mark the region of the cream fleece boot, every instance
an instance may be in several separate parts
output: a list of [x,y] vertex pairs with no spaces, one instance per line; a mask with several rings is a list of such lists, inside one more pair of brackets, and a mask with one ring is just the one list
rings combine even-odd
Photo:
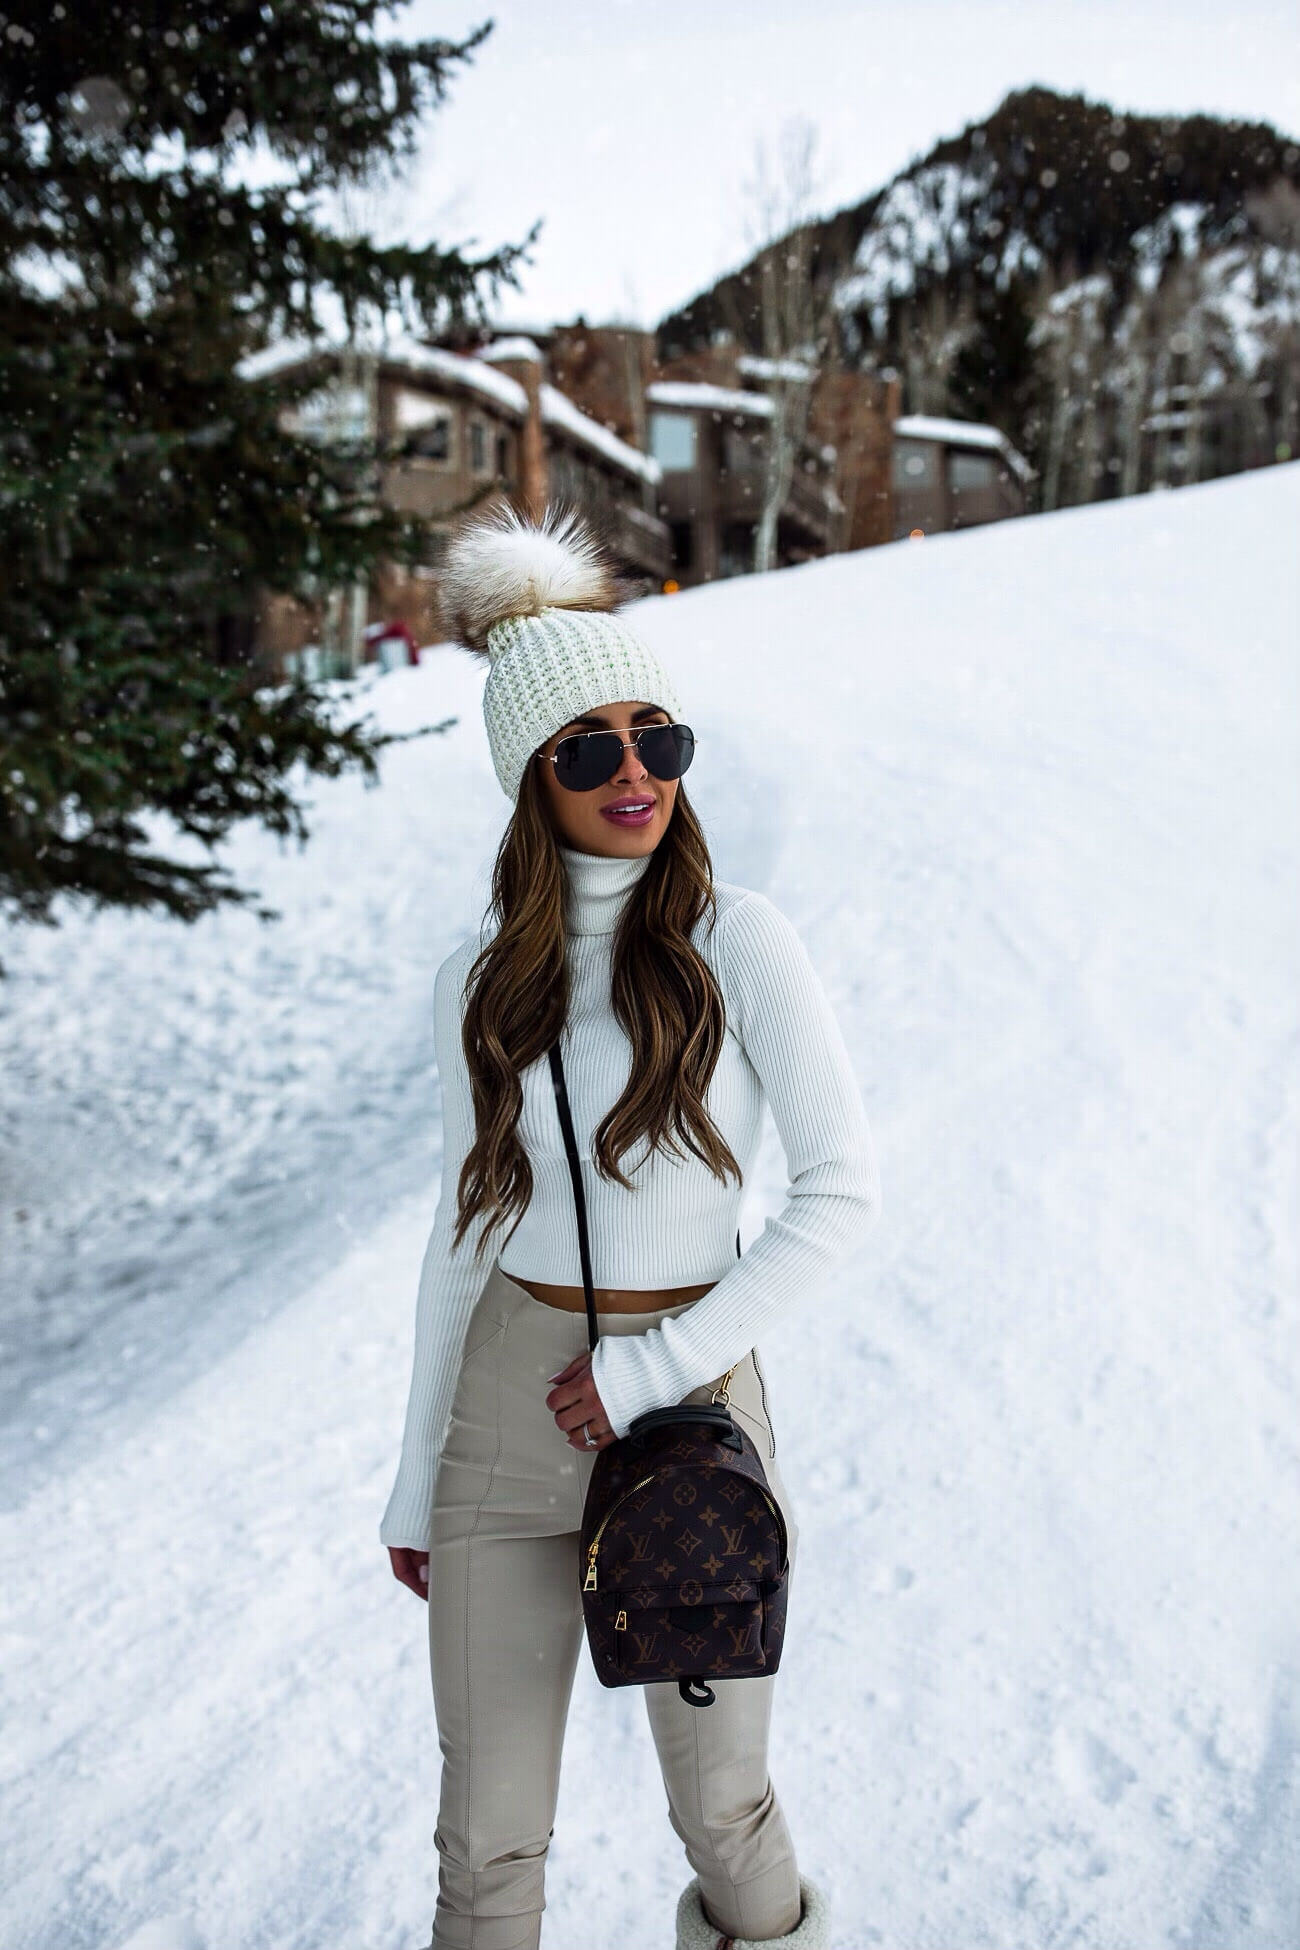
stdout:
[[828,1903],[826,1897],[809,1879],[800,1875],[799,1884],[803,1908],[800,1920],[793,1929],[775,1938],[760,1939],[728,1936],[708,1920],[703,1911],[698,1875],[681,1892],[676,1913],[676,1950],[764,1950],[764,1945],[784,1945],[786,1950],[830,1950]]

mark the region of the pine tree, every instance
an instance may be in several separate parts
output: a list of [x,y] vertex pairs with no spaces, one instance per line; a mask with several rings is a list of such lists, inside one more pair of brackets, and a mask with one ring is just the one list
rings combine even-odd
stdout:
[[998,426],[1027,458],[1035,462],[1042,439],[1047,383],[1033,335],[1034,318],[1029,292],[1022,278],[1011,276],[1002,287],[982,280],[974,285],[974,322],[960,346],[947,377],[947,393],[952,411],[960,419]]
[[[383,559],[414,560],[416,525],[375,503],[373,454],[325,448],[282,430],[283,411],[311,382],[251,383],[236,372],[242,356],[280,334],[317,336],[333,308],[351,329],[385,317],[431,335],[485,314],[481,286],[519,285],[514,266],[536,237],[474,260],[440,246],[385,246],[330,230],[329,196],[400,171],[422,119],[492,28],[488,21],[463,41],[378,39],[378,0],[237,0],[219,7],[171,0],[116,0],[111,9],[6,0],[0,97],[0,899],[15,917],[52,921],[57,896],[163,910],[188,921],[224,902],[253,901],[211,858],[219,840],[244,817],[305,841],[308,831],[289,776],[361,767],[370,781],[387,735],[353,722],[304,681],[268,687],[239,648],[260,589],[295,593],[350,582]],[[170,857],[167,832],[200,841],[206,861]]]

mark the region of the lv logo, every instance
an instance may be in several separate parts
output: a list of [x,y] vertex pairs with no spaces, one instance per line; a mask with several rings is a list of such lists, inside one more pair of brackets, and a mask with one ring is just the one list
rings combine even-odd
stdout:
[[737,1655],[743,1653],[747,1648],[750,1637],[750,1630],[749,1626],[739,1627],[729,1625],[727,1629],[732,1639],[732,1652]]
[[636,1663],[648,1663],[652,1660],[657,1637],[657,1633],[645,1633],[635,1632],[633,1636],[637,1645]]
[[632,1562],[647,1562],[652,1541],[648,1533],[634,1534],[630,1540],[631,1546],[629,1555]]
[[741,1541],[743,1526],[730,1527],[723,1525],[722,1530],[724,1555],[739,1555],[743,1548]]

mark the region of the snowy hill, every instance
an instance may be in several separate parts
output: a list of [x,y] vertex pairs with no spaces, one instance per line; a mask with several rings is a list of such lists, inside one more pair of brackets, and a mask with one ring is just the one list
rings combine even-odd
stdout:
[[[1283,130],[1230,118],[1134,112],[1034,84],[1011,91],[991,114],[933,145],[869,198],[810,224],[812,255],[829,289],[846,362],[900,374],[904,414],[949,415],[998,426],[1037,471],[1036,506],[1051,509],[1235,474],[1300,453],[1300,146]],[[700,349],[739,322],[752,351],[764,338],[754,311],[764,282],[748,262],[660,323],[658,337],[665,357]]]
[[[880,1155],[884,1212],[865,1258],[763,1340],[779,1453],[802,1527],[771,1765],[805,1868],[830,1890],[836,1949],[1280,1950],[1300,1935],[1300,1577],[1295,1556],[1300,969],[1295,466],[863,553],[641,603],[634,619],[669,661],[700,743],[689,783],[722,877],[764,890],[795,919],[832,995],[858,1068]],[[141,916],[84,918],[0,941],[3,1419],[0,1941],[19,1950],[416,1950],[432,1915],[438,1766],[421,1603],[393,1581],[376,1529],[398,1454],[418,1267],[435,1195],[438,1142],[429,1003],[435,965],[480,915],[506,806],[489,766],[474,662],[445,646],[367,692],[385,724],[455,723],[384,754],[382,787],[317,782],[314,841],[302,855],[250,831],[229,858],[284,919],[219,912],[190,929]],[[599,1942],[664,1950],[687,1864],[669,1826],[639,1692],[601,1690],[584,1655],[574,1691],[542,1946]],[[783,1196],[784,1164],[771,1122],[741,1231],[751,1239]]]

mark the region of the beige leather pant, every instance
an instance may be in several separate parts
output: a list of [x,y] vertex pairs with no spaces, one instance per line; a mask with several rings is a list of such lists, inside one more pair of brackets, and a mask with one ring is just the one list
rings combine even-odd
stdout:
[[[431,1950],[538,1950],[546,1860],[556,1809],[563,1737],[577,1660],[585,1642],[578,1560],[581,1513],[595,1455],[569,1445],[546,1406],[550,1375],[588,1348],[587,1317],[539,1302],[494,1262],[466,1331],[461,1369],[433,1499],[428,1613],[432,1680],[443,1765],[438,1825],[439,1883]],[[710,1681],[716,1702],[697,1708],[681,1698],[674,1680],[641,1687],[661,1767],[670,1821],[701,1884],[707,1916],[729,1934],[769,1939],[790,1931],[801,1917],[798,1873],[792,1841],[769,1775],[767,1749],[773,1690],[778,1675]],[[729,1384],[732,1411],[754,1440],[788,1527],[793,1607],[798,1526],[777,1467],[761,1372],[751,1350]],[[698,1302],[653,1311],[598,1314],[600,1333],[637,1334]],[[682,1398],[708,1401],[713,1383]]]

